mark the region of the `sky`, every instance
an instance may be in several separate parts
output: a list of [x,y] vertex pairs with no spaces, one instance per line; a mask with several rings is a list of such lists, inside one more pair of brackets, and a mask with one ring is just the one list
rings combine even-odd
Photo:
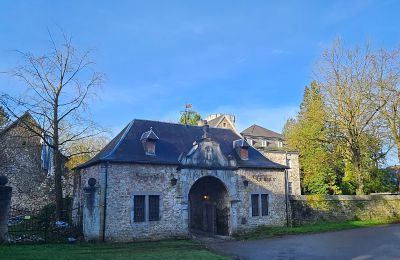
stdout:
[[[177,122],[185,104],[192,104],[194,109],[204,117],[214,113],[227,113],[236,115],[237,128],[241,131],[253,124],[258,124],[280,133],[288,118],[295,116],[299,108],[304,88],[313,78],[313,71],[322,51],[330,46],[339,36],[347,46],[362,45],[368,41],[376,47],[394,48],[400,45],[400,1],[236,1],[232,0],[170,1],[33,1],[1,0],[0,5],[0,71],[6,71],[18,64],[20,58],[14,50],[28,51],[39,55],[47,52],[50,48],[49,31],[56,39],[61,37],[61,30],[72,36],[72,43],[79,50],[91,50],[91,58],[95,63],[92,68],[106,75],[104,84],[97,94],[97,98],[90,101],[90,108],[95,121],[117,133],[134,118]],[[18,94],[24,90],[22,84],[0,73],[0,92]]]

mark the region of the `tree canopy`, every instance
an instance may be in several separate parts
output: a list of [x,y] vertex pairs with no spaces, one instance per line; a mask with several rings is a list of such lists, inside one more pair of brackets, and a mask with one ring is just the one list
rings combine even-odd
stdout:
[[180,124],[194,125],[198,125],[199,121],[202,119],[200,115],[196,112],[192,110],[188,110],[186,109],[182,114],[179,121]]
[[398,112],[400,101],[399,82],[400,60],[397,50],[373,50],[369,44],[362,47],[346,48],[341,41],[337,39],[332,46],[324,51],[316,67],[315,79],[310,86],[305,88],[303,100],[300,107],[300,111],[295,119],[290,119],[286,124],[284,133],[289,145],[299,151],[304,191],[309,193],[330,194],[363,194],[373,192],[392,191],[394,187],[388,172],[381,169],[385,161],[385,156],[392,143],[400,145],[399,130],[400,122]]

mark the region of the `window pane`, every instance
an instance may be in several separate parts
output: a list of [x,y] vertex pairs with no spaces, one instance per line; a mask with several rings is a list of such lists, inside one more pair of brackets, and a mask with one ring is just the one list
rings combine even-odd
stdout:
[[135,196],[134,197],[134,222],[144,222],[145,220],[145,196],[143,195],[137,195]]
[[262,212],[262,216],[267,216],[268,214],[268,194],[261,194],[261,204]]
[[292,182],[288,182],[288,194],[292,194]]
[[149,221],[158,221],[159,219],[159,195],[150,195],[149,198]]
[[258,203],[259,199],[259,195],[257,194],[253,194],[251,195],[252,211],[252,216],[259,216],[259,205]]

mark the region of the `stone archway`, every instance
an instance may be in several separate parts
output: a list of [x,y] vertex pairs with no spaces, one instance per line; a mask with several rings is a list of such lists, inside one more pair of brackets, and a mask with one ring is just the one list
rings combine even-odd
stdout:
[[189,221],[189,228],[192,230],[198,230],[214,234],[225,235],[229,235],[229,196],[228,191],[222,181],[215,177],[207,176],[199,179],[193,184],[189,192],[189,210],[190,214]]

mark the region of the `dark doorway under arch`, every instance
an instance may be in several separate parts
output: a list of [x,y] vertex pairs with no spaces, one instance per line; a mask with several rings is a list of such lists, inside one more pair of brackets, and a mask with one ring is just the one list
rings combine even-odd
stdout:
[[193,230],[199,230],[215,234],[224,235],[229,235],[229,196],[226,188],[222,181],[215,177],[209,176],[201,178],[194,183],[191,188],[189,193],[190,213],[190,222],[189,227]]

